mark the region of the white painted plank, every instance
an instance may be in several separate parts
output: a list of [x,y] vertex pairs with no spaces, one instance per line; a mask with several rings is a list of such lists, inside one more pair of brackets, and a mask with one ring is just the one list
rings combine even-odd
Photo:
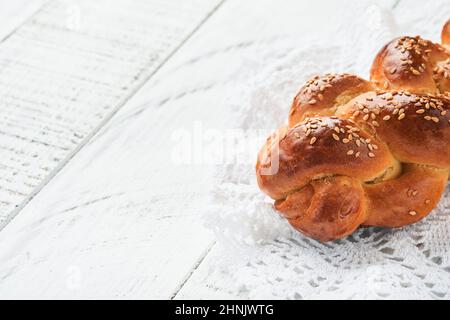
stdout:
[[[209,197],[215,181],[213,165],[192,164],[176,165],[172,155],[174,144],[170,136],[178,129],[185,129],[191,132],[198,120],[205,128],[230,129],[235,124],[227,122],[228,117],[227,98],[238,83],[244,83],[270,59],[276,59],[280,51],[277,44],[284,39],[301,39],[302,34],[310,33],[313,25],[317,37],[326,37],[337,18],[334,14],[338,2],[317,3],[292,1],[241,1],[234,0],[225,3],[158,73],[92,140],[26,207],[0,234],[0,297],[78,298],[111,297],[144,298],[169,298],[173,296],[210,249],[214,239],[202,225],[201,214],[208,210]],[[196,297],[198,283],[183,291],[185,296]],[[329,17],[330,24],[316,24],[317,16]],[[296,40],[291,45],[298,45]]]
[[[164,132],[157,134],[148,130],[171,122],[156,114],[130,119],[125,132],[120,124],[112,136],[105,136],[93,151],[97,156],[81,151],[89,156],[67,171],[76,174],[64,188],[69,192],[64,195],[53,195],[49,198],[51,210],[36,208],[35,203],[42,203],[39,196],[28,205],[28,212],[23,211],[11,223],[23,231],[13,231],[14,227],[9,225],[0,233],[0,237],[11,240],[0,249],[1,264],[0,297],[64,298],[171,297],[197,260],[208,249],[204,245],[210,241],[209,234],[196,228],[200,225],[195,208],[209,195],[201,190],[207,182],[201,175],[203,168],[197,167],[198,178],[189,185],[179,185],[177,189],[165,176],[171,174],[172,180],[190,168],[178,168],[172,172],[162,171],[152,163],[154,157],[159,165],[164,158],[156,152],[164,145]],[[215,6],[218,2],[197,2],[188,9],[189,5],[172,5],[179,15],[173,17],[177,30],[161,23],[171,21],[166,13],[166,1],[159,7],[152,7],[157,13],[147,12],[150,8],[141,3],[140,16],[126,17],[130,12],[120,7],[127,13],[122,19],[137,20],[136,25],[124,24],[137,29],[131,34],[120,30],[120,24],[113,30],[104,30],[112,37],[122,36],[127,45],[125,52],[116,45],[106,48],[97,43],[96,49],[102,55],[118,55],[106,66],[98,65],[92,66],[94,75],[99,82],[118,81],[118,88],[100,85],[96,93],[103,93],[94,101],[90,101],[82,94],[77,95],[80,100],[60,109],[59,113],[50,117],[43,113],[42,118],[48,119],[46,133],[51,130],[65,132],[78,122],[86,126],[85,133],[92,129],[89,117],[98,105],[106,105],[105,99],[115,99],[114,95],[121,91],[121,86],[130,86],[127,74],[133,74],[133,59],[143,59],[154,51],[146,47],[142,47],[140,43],[159,48],[158,40],[164,42],[185,35],[191,26]],[[85,48],[90,35],[81,34],[67,43],[74,47]],[[47,237],[48,233],[39,227],[36,233],[27,228],[36,226],[37,221],[58,233]],[[41,87],[61,96],[60,90],[72,88],[66,83],[60,88],[51,87],[48,82]],[[53,149],[70,146],[65,136],[57,137]],[[25,247],[41,238],[45,242],[33,253]],[[55,13],[48,12],[38,18],[50,26]],[[155,26],[148,25],[161,9],[164,14]],[[22,214],[34,221],[24,229],[21,225]],[[68,70],[56,65],[46,76],[56,76],[55,72]],[[72,65],[74,77],[83,77],[82,71]],[[147,96],[158,89],[151,85],[143,91]],[[24,285],[28,279],[14,280],[12,275],[30,277],[28,284]],[[11,243],[25,250],[23,255],[11,247]],[[34,31],[20,29],[20,34],[24,36]],[[48,39],[55,39],[54,47],[61,37],[49,35]],[[67,55],[73,54],[73,48],[64,48]],[[17,134],[23,134],[26,127],[17,129]],[[100,69],[109,69],[107,74],[99,74]],[[53,189],[51,182],[48,188],[62,191],[60,185]],[[157,40],[145,32],[158,34]],[[55,121],[56,116],[62,117],[62,124]],[[88,178],[96,172],[102,177]],[[59,261],[57,267],[50,266],[55,260]],[[115,64],[127,66],[118,69]],[[158,94],[150,99],[160,99]],[[20,117],[27,116],[24,110]],[[42,60],[46,51],[42,49]],[[42,113],[49,111],[43,107]],[[80,55],[90,53],[82,51]],[[19,270],[13,265],[20,265]],[[34,101],[23,101],[30,104]]]
[[161,0],[141,1],[109,0],[91,1],[60,0],[52,1],[0,44],[0,228],[10,220],[27,200],[45,184],[51,177],[127,99],[189,34],[216,5],[217,1],[190,0],[181,2]]
[[9,35],[17,28],[42,7],[49,0],[17,0],[13,1],[9,0],[0,0],[0,41]]

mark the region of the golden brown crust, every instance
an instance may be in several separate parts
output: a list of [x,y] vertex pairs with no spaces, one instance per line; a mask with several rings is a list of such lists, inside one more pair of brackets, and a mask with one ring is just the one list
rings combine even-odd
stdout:
[[[325,117],[316,117],[307,119],[293,128],[289,129],[279,143],[275,143],[270,139],[260,153],[257,163],[257,177],[260,188],[271,197],[276,200],[284,198],[290,193],[304,186],[313,180],[328,176],[339,175],[354,177],[361,181],[370,181],[383,174],[389,168],[397,167],[397,162],[392,156],[385,144],[356,127],[352,121],[337,118]],[[270,164],[267,158],[269,154],[277,156],[279,163],[277,172],[272,175],[261,174],[261,170],[267,168]],[[270,144],[270,153],[264,152]]]
[[329,116],[333,115],[336,107],[345,103],[361,93],[373,90],[372,85],[367,81],[354,75],[348,74],[327,74],[323,76],[317,76],[307,82],[300,90],[298,94],[294,98],[289,115],[289,126],[291,127],[304,120],[305,117],[310,117],[319,115],[324,116]]
[[341,176],[336,176],[313,181],[302,189],[290,195],[284,200],[275,201],[275,208],[284,215],[292,226],[310,237],[323,241],[329,241],[338,238],[344,237],[350,234],[362,223],[366,220],[365,201],[364,191],[359,180]]
[[357,125],[378,137],[381,141],[385,142],[396,159],[401,162],[423,164],[444,168],[450,168],[450,150],[449,146],[450,136],[450,100],[444,97],[439,97],[420,94],[413,94],[402,92],[376,92],[360,95],[338,111],[338,115],[347,118],[352,118]]
[[444,45],[450,45],[450,18],[445,24],[442,30],[441,36],[441,40]]
[[370,214],[363,225],[389,227],[399,227],[419,221],[429,213],[437,204],[441,196],[447,182],[448,171],[429,167],[425,167],[414,165],[405,165],[403,174],[396,179],[391,180],[375,184],[364,186],[367,203],[367,209]]
[[450,60],[450,53],[442,46],[416,36],[417,37],[403,37],[395,39],[384,46],[377,55],[372,65],[370,77],[375,86],[385,89],[397,90],[401,89],[417,93],[428,93],[432,94],[448,92],[450,88],[447,74]]
[[259,153],[256,168],[257,181],[261,190],[275,200],[275,207],[289,222],[292,226],[306,235],[321,241],[327,241],[341,238],[350,234],[361,225],[392,227],[401,227],[418,221],[430,213],[441,197],[450,174],[450,56],[445,46],[450,44],[450,20],[444,28],[442,34],[443,46],[415,37],[398,38],[388,44],[378,53],[371,70],[371,82],[349,74],[317,76],[309,81],[299,92],[292,103],[288,124],[281,127],[276,134],[269,138]]

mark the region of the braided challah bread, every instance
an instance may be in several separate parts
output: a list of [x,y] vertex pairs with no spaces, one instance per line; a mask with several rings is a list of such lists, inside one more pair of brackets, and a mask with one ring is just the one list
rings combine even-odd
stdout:
[[[260,188],[275,201],[275,207],[289,222],[292,226],[306,235],[322,241],[328,241],[345,237],[362,225],[368,226],[401,227],[415,222],[426,216],[438,202],[446,186],[450,171],[450,98],[441,93],[446,87],[444,76],[432,84],[422,75],[420,81],[410,78],[396,59],[400,57],[395,44],[391,48],[388,44],[377,57],[374,64],[389,71],[398,62],[398,73],[387,73],[398,77],[385,77],[386,72],[375,72],[376,68],[372,68],[372,82],[367,81],[354,75],[344,74],[317,76],[306,83],[294,99],[289,115],[288,124],[277,130],[267,141],[259,153],[256,166],[257,178]],[[450,55],[443,46],[443,51],[435,51],[440,58],[430,59],[429,63],[438,65],[442,55]],[[432,65],[424,65],[425,72]],[[443,36],[444,44],[449,39]],[[398,89],[403,86],[408,90]]]

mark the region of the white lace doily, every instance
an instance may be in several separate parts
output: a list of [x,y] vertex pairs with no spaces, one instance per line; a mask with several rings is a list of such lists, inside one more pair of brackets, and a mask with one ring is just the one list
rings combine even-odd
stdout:
[[[427,218],[416,224],[399,229],[363,228],[346,239],[325,244],[306,238],[291,228],[272,208],[272,201],[260,192],[256,184],[253,164],[231,164],[217,173],[217,189],[214,195],[215,208],[207,213],[206,224],[216,233],[221,254],[213,258],[217,263],[209,271],[208,281],[216,288],[224,288],[231,296],[247,298],[285,298],[290,299],[343,298],[450,298],[450,191],[448,187],[438,206]],[[423,19],[408,13],[407,0],[403,7],[395,9],[407,12],[403,16],[394,18],[392,13],[376,5],[361,4],[345,17],[345,12],[340,13],[345,21],[336,33],[335,42],[331,44],[312,39],[302,39],[303,47],[296,47],[297,41],[286,39],[268,45],[265,61],[266,68],[251,80],[230,103],[233,124],[249,131],[259,129],[268,134],[286,121],[291,100],[302,83],[312,75],[329,72],[351,72],[367,78],[370,65],[381,44],[410,29],[417,33],[417,25],[428,26],[419,30],[424,38],[439,40],[439,31],[449,12],[437,9],[446,7],[444,1],[434,1],[430,5],[436,7],[432,17],[427,17],[428,13],[423,12]],[[265,140],[263,136],[257,141],[250,152],[254,155]]]

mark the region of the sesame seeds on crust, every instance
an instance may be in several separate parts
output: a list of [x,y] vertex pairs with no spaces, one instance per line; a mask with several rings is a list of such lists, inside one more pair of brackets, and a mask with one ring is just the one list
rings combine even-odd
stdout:
[[366,154],[368,158],[375,158],[376,152],[380,147],[374,142],[372,138],[368,137],[366,133],[363,136],[360,129],[352,122],[348,120],[342,120],[334,116],[332,117],[308,117],[300,123],[295,126],[298,129],[292,134],[298,139],[304,137],[309,139],[309,144],[312,148],[322,139],[328,139],[330,143],[341,145],[343,146],[342,151],[344,153],[348,156],[352,156],[358,159],[362,154]]
[[400,59],[400,67],[394,67],[390,69],[390,74],[400,73],[413,75],[415,76],[419,76],[424,73],[425,73],[428,67],[427,64],[430,59],[430,55],[433,51],[433,43],[418,36],[414,37],[405,36],[400,38],[395,42],[394,47],[396,50],[400,51],[401,56]]
[[[379,90],[374,96],[369,95],[364,99],[358,99],[354,102],[356,106],[350,118],[358,121],[363,120],[369,126],[373,128],[379,127],[380,123],[392,120],[396,120],[400,121],[408,117],[413,113],[415,117],[419,117],[425,121],[430,121],[436,123],[450,123],[448,108],[448,99],[438,95],[422,94],[413,94],[406,91],[383,91]],[[407,113],[406,110],[413,110]]]

